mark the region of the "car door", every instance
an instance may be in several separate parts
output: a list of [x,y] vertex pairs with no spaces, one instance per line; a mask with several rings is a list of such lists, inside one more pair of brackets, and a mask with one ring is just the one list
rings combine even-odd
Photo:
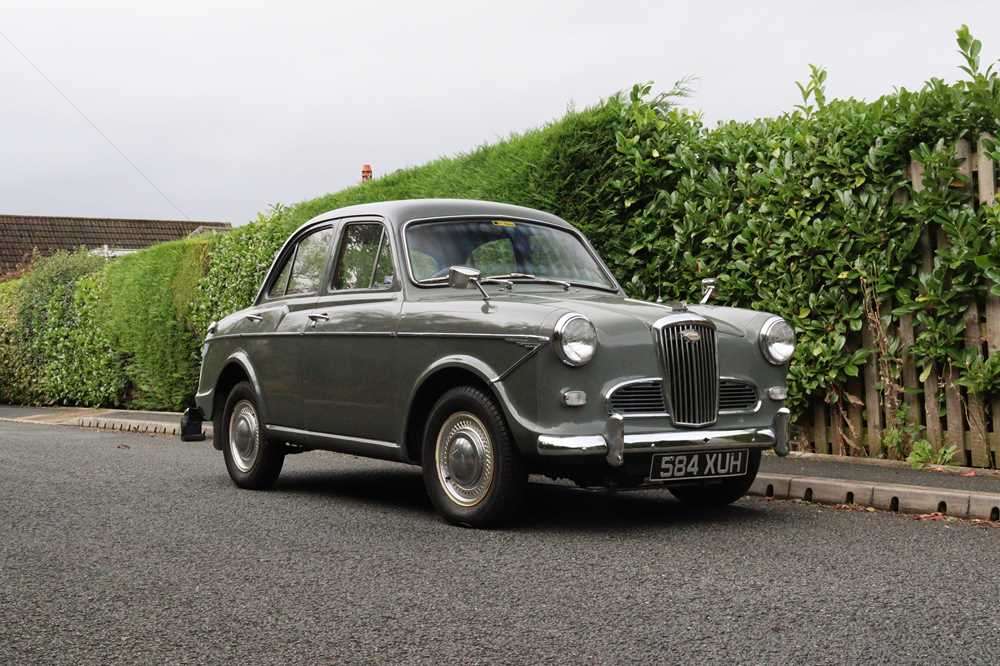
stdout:
[[302,372],[301,339],[310,321],[308,317],[327,275],[331,247],[334,234],[331,224],[307,232],[286,252],[283,265],[274,271],[263,297],[257,306],[247,311],[239,325],[264,398],[268,424],[297,429],[305,428],[301,378]]
[[308,430],[336,437],[372,440],[374,445],[395,443],[402,414],[396,371],[396,329],[402,301],[402,290],[390,228],[380,220],[364,219],[341,222],[330,280],[310,311],[311,321],[304,334],[303,361],[305,367],[304,406]]

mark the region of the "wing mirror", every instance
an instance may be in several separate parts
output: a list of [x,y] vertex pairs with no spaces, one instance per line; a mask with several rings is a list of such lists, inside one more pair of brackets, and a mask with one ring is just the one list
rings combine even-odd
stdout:
[[480,280],[481,276],[481,271],[467,266],[450,266],[448,273],[448,285],[453,288],[460,289],[466,289],[472,286],[478,287],[483,296],[484,300],[489,301],[490,297],[482,285]]
[[472,285],[473,282],[478,281],[481,275],[481,271],[465,266],[450,266],[448,273],[448,283],[450,287],[460,289],[465,289]]
[[702,296],[700,301],[701,305],[707,303],[712,297],[716,289],[717,282],[716,278],[705,278],[701,280],[702,288]]

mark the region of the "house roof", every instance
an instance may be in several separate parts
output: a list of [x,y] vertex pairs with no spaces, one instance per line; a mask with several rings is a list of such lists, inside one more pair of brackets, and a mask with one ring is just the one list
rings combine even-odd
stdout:
[[231,228],[230,223],[198,221],[87,218],[79,217],[50,217],[0,214],[0,276],[14,272],[27,261],[35,250],[44,255],[61,250],[74,251],[82,246],[91,249],[107,246],[118,249],[139,249],[156,243],[182,238],[198,230],[227,230]]

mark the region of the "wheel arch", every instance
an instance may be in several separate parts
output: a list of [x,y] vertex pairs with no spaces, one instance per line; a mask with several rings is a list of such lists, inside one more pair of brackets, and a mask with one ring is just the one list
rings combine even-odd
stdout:
[[[232,354],[226,359],[214,385],[212,409],[215,433],[220,431],[220,420],[225,407],[225,403],[233,387],[242,381],[246,381],[251,384],[256,398],[258,411],[263,425],[267,423],[266,412],[266,406],[256,373],[246,353],[241,350]],[[213,438],[213,447],[221,451],[222,443]]]
[[447,391],[455,386],[468,385],[477,386],[493,397],[500,406],[506,420],[510,423],[509,410],[502,392],[497,390],[495,382],[497,375],[494,370],[478,359],[464,356],[455,356],[442,358],[424,371],[415,383],[408,403],[402,436],[402,444],[405,461],[420,465],[423,434],[429,413],[435,402]]

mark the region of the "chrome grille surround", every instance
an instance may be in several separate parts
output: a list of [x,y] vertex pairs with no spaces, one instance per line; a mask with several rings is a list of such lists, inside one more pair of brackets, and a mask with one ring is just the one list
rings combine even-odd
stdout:
[[752,413],[757,411],[761,405],[760,395],[757,386],[751,382],[731,377],[721,377],[719,383],[719,414],[734,413]]
[[648,377],[623,381],[611,387],[606,394],[606,406],[609,414],[617,413],[627,418],[638,417],[663,417],[667,415],[662,388],[662,380],[658,377]]
[[664,401],[675,426],[700,427],[716,423],[718,416],[719,386],[716,333],[715,326],[710,320],[688,311],[674,313],[662,318],[653,324],[652,330],[664,377],[663,387]]

